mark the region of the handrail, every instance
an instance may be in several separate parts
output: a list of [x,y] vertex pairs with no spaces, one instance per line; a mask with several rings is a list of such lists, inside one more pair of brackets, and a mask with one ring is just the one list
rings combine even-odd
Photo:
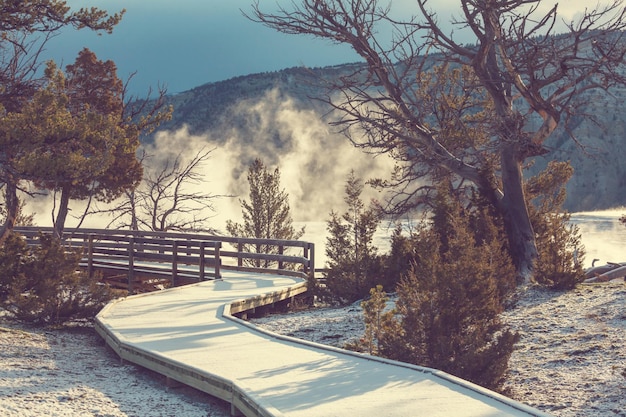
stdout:
[[[314,272],[314,243],[291,240],[242,238],[190,233],[99,229],[80,229],[66,230],[63,234],[63,241],[66,246],[83,249],[84,257],[81,266],[85,267],[90,275],[97,269],[122,271],[127,269],[129,292],[131,292],[135,274],[171,276],[171,285],[176,286],[179,277],[203,280],[208,278],[221,279],[221,269],[305,277]],[[48,227],[27,227],[21,226],[14,229],[18,233],[24,236],[28,245],[36,245],[38,233],[53,234],[55,229]],[[278,253],[260,253],[245,251],[246,245],[263,245],[276,248]],[[246,266],[246,260],[259,260],[261,264],[269,263],[270,267]],[[287,255],[290,248],[302,249],[302,255]],[[222,250],[222,243],[229,243],[234,250]],[[288,264],[299,266],[294,270],[287,268]]]

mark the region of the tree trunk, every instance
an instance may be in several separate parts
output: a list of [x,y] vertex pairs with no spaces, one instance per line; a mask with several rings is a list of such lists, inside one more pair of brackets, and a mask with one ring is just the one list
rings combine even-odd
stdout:
[[528,284],[532,279],[538,254],[533,227],[531,223],[524,193],[521,165],[515,144],[504,144],[501,153],[502,184],[504,194],[500,202],[500,207],[509,244],[511,256],[517,270],[519,281]]
[[133,191],[127,192],[128,200],[129,198],[130,209],[131,221],[130,225],[130,229],[134,231],[139,231],[137,215],[136,198],[135,190],[131,190]]
[[5,196],[6,218],[3,225],[0,228],[0,245],[4,244],[5,241],[15,226],[19,208],[19,201],[17,195],[17,185],[13,180],[8,180],[5,185]]
[[59,208],[55,221],[54,225],[54,229],[55,237],[60,238],[62,237],[67,216],[69,209],[70,189],[63,187],[61,191],[61,196]]

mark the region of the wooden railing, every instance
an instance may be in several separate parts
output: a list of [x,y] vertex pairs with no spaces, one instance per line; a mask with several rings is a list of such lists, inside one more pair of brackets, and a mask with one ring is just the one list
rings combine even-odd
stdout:
[[[63,241],[66,246],[83,251],[82,267],[86,268],[90,275],[97,269],[110,273],[127,274],[128,291],[133,293],[133,283],[140,277],[168,277],[171,287],[184,282],[221,278],[222,270],[233,270],[305,277],[314,271],[314,244],[306,242],[287,240],[242,238],[197,234],[120,230],[88,229],[77,229],[64,232]],[[29,245],[37,245],[39,233],[52,234],[53,228],[29,227],[16,227],[15,231],[24,236]],[[260,253],[245,251],[246,247],[258,245],[272,248],[274,253]],[[301,255],[291,254],[294,250],[300,251]],[[266,267],[253,265],[269,265]]]

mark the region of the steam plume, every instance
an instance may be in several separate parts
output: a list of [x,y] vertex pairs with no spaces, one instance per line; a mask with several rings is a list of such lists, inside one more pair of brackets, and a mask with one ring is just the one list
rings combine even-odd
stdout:
[[[387,177],[393,164],[388,157],[372,157],[353,147],[343,135],[331,132],[327,123],[313,110],[301,110],[294,99],[282,96],[278,89],[266,92],[261,100],[241,102],[232,109],[238,121],[237,126],[223,126],[215,131],[198,136],[190,135],[185,127],[175,132],[162,131],[157,134],[153,151],[158,155],[160,148],[165,152],[184,147],[193,152],[201,146],[216,146],[207,165],[207,185],[214,194],[230,194],[244,200],[248,194],[247,171],[250,162],[259,157],[270,168],[278,167],[281,172],[281,184],[287,191],[294,221],[326,221],[331,210],[341,211],[343,207],[344,186],[349,172],[353,169],[358,177],[366,179],[378,176]],[[233,199],[219,203],[218,219],[238,219],[241,213],[238,199]],[[375,192],[370,190],[365,200],[375,196]]]

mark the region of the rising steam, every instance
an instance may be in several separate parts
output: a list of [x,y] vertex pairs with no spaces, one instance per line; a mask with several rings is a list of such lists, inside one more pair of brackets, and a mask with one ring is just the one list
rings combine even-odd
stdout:
[[[260,100],[239,102],[232,110],[246,119],[248,128],[227,126],[217,130],[226,137],[216,137],[216,132],[209,132],[204,135],[190,135],[185,127],[174,132],[162,131],[157,133],[151,153],[170,152],[183,148],[188,156],[207,146],[215,148],[206,166],[206,188],[214,194],[233,195],[238,198],[224,199],[216,204],[218,221],[229,219],[238,220],[241,215],[239,199],[246,199],[248,192],[247,172],[249,164],[258,157],[270,168],[278,167],[281,172],[281,184],[288,194],[292,213],[295,221],[306,222],[327,220],[329,212],[343,210],[344,187],[349,171],[354,170],[357,176],[365,180],[374,177],[388,178],[393,162],[387,157],[372,157],[353,147],[343,135],[332,132],[327,123],[313,110],[301,110],[293,99],[281,95],[277,90],[270,90]],[[376,192],[371,190],[363,195],[365,201],[376,196]],[[216,224],[219,229],[224,227]]]

